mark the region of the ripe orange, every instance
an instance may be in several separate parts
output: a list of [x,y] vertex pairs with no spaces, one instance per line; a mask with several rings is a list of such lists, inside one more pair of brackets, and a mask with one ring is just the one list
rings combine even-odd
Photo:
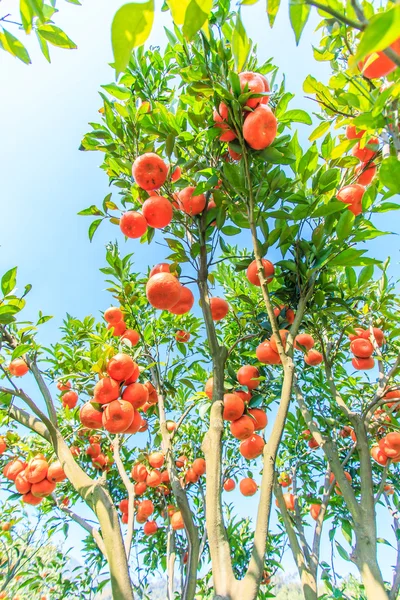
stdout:
[[215,109],[213,113],[213,119],[215,122],[219,122],[226,121],[228,118],[229,114],[227,105],[223,102],[222,101],[219,105],[218,109]]
[[249,114],[244,122],[243,131],[244,138],[250,147],[256,150],[262,150],[270,146],[276,137],[277,133],[277,121],[274,115],[268,106],[263,104],[255,108],[254,112]]
[[321,505],[319,504],[314,504],[310,505],[310,514],[312,518],[316,521],[317,521],[319,515],[321,510]]
[[185,343],[189,341],[190,339],[190,333],[182,330],[180,330],[176,332],[175,337],[176,341],[180,342],[181,343]]
[[199,476],[201,476],[206,473],[206,461],[202,458],[197,458],[193,461],[192,466],[192,468],[195,473]]
[[25,474],[25,470],[21,470],[18,474],[15,479],[15,486],[17,490],[20,494],[24,494],[30,492],[32,485],[31,483],[26,480]]
[[165,470],[161,472],[161,482],[164,483],[170,483],[170,478],[169,474],[167,470]]
[[152,268],[149,274],[149,278],[153,277],[153,275],[160,273],[170,273],[170,265],[167,263],[159,263]]
[[[385,340],[383,331],[378,328],[374,327],[373,330],[373,335],[375,339],[378,346],[380,347],[384,344]],[[359,337],[361,337],[366,339],[370,339],[371,333],[369,329],[367,330],[363,330]]]
[[255,422],[249,415],[243,415],[235,420],[231,422],[230,429],[232,434],[235,438],[240,440],[244,440],[250,437],[254,433],[255,429]]
[[213,393],[213,377],[212,377],[208,379],[205,386],[205,393],[211,401]]
[[64,481],[66,479],[66,475],[61,465],[60,461],[56,461],[52,463],[49,466],[47,474],[47,478],[51,481],[56,483]]
[[374,178],[376,174],[377,168],[375,163],[368,164],[362,163],[356,167],[355,171],[355,175],[357,175],[356,183],[361,185],[366,186],[370,184]]
[[78,394],[74,391],[67,391],[62,397],[62,402],[63,406],[72,409],[76,407],[78,400]]
[[289,473],[285,472],[283,472],[279,475],[278,482],[281,486],[286,488],[287,487],[292,484],[292,478]]
[[[80,410],[79,417],[82,424],[86,427],[90,429],[97,429],[102,428],[102,413],[94,408],[90,401],[85,403]],[[93,400],[97,402],[96,398]]]
[[145,153],[137,158],[132,165],[132,174],[138,186],[147,191],[150,191],[158,189],[165,183],[168,173],[168,167],[158,155],[154,153]]
[[188,484],[192,483],[194,484],[198,482],[200,477],[194,470],[192,467],[188,469],[185,475],[185,483]]
[[[370,55],[369,55],[358,65],[364,77],[371,79],[377,79],[386,76],[396,69],[396,65],[390,58],[385,55],[383,51],[379,51]],[[398,54],[400,54],[400,38],[389,47]]]
[[149,226],[159,229],[166,227],[172,220],[173,216],[173,210],[172,205],[166,197],[153,195],[144,202],[142,209],[143,215]]
[[323,360],[323,355],[319,352],[315,350],[311,349],[308,353],[305,354],[304,359],[306,364],[310,366],[316,366],[320,364]]
[[229,312],[229,305],[227,301],[222,298],[214,297],[210,299],[210,307],[212,319],[216,321],[222,320]]
[[27,504],[32,505],[34,506],[40,504],[44,498],[40,497],[34,496],[30,491],[22,496],[22,501]]
[[147,484],[144,482],[139,482],[135,484],[134,489],[135,495],[140,496],[144,494],[147,490]]
[[182,515],[180,511],[176,511],[171,517],[171,523],[172,529],[177,530],[183,529],[184,527],[184,523]]
[[21,358],[17,358],[10,363],[8,368],[12,376],[20,377],[26,374],[29,370],[29,368],[25,361]]
[[160,452],[152,452],[148,457],[148,461],[150,465],[151,466],[156,469],[161,468],[159,467],[163,466],[165,460],[164,455]]
[[120,219],[119,224],[121,231],[126,237],[134,239],[139,238],[146,232],[147,228],[147,222],[145,218],[141,213],[134,211],[128,211],[123,213]]
[[57,389],[61,391],[68,391],[71,387],[71,382],[69,381],[65,382],[59,381],[57,384]]
[[367,339],[361,338],[352,341],[350,345],[350,349],[353,354],[358,358],[369,358],[373,353],[374,349],[372,343]]
[[142,407],[148,400],[149,394],[148,390],[144,384],[138,383],[133,383],[126,387],[122,395],[122,399],[130,403],[133,407],[137,409]]
[[241,160],[242,156],[243,155],[237,152],[230,146],[228,146],[228,152],[230,156],[234,161],[238,161]]
[[358,143],[354,146],[352,150],[352,154],[356,157],[363,163],[369,162],[375,156],[378,149],[379,143],[379,138],[373,137],[367,141],[366,145],[362,148],[360,147],[360,143]]
[[120,383],[109,377],[104,377],[96,384],[93,391],[94,397],[93,401],[100,404],[105,404],[117,399],[120,394]]
[[148,473],[147,469],[144,464],[140,463],[136,463],[133,467],[131,471],[131,478],[138,482],[145,482],[147,477]]
[[119,508],[122,513],[128,513],[128,506],[129,502],[128,498],[124,498],[126,499],[122,499],[119,505]]
[[[257,264],[256,259],[248,266],[246,273],[247,278],[249,282],[256,286],[261,286],[261,282],[260,282]],[[272,281],[275,272],[274,265],[270,261],[266,259],[262,259],[262,263],[264,268],[264,276],[268,284]]]
[[179,192],[178,197],[179,208],[184,212],[189,215],[194,216],[200,214],[204,209],[206,205],[206,198],[204,194],[192,195],[196,187],[190,186],[185,188]]
[[235,394],[229,393],[224,395],[224,402],[223,417],[225,420],[234,421],[240,418],[243,414],[245,406],[243,400]]
[[86,452],[87,455],[93,458],[96,458],[101,452],[101,447],[99,443],[92,443],[88,448]]
[[307,351],[312,349],[315,343],[313,338],[311,335],[304,333],[306,334],[298,334],[295,339],[294,344],[295,348],[301,350],[300,346],[303,346]]
[[161,473],[156,469],[152,470],[152,472],[151,470],[146,479],[146,483],[148,487],[157,487],[161,482]]
[[373,358],[372,357],[366,358],[362,358],[354,357],[352,360],[352,364],[355,370],[368,370],[374,368],[375,362]]
[[[240,86],[243,93],[250,92],[254,94],[259,94],[265,92],[265,87],[264,80],[257,73],[251,72],[243,72],[239,74]],[[255,108],[261,103],[262,97],[252,98],[248,99],[245,105],[251,108]]]
[[118,336],[122,336],[126,330],[126,323],[123,321],[119,321],[118,323],[112,324],[108,324],[107,329],[112,331],[112,335],[116,337]]
[[346,135],[347,139],[351,140],[352,139],[358,139],[362,137],[364,133],[364,130],[357,131],[357,130],[356,126],[352,125],[348,125],[346,129]]
[[237,372],[237,378],[239,383],[244,386],[247,386],[249,390],[255,389],[259,386],[260,382],[259,376],[260,376],[259,372],[257,368],[251,365],[243,365]]
[[102,422],[105,429],[111,433],[122,433],[131,425],[134,417],[134,408],[130,403],[123,400],[115,400],[108,404],[103,413],[102,418]]
[[145,535],[152,535],[157,532],[158,528],[158,526],[156,522],[154,521],[147,521],[144,525],[144,526],[143,530]]
[[[280,329],[279,332],[280,337],[284,350],[286,349],[286,345],[288,334],[289,336],[289,331],[284,329]],[[271,348],[274,352],[278,353],[278,348],[277,343],[275,338],[275,334],[271,335],[270,344]]]
[[257,431],[264,429],[267,426],[268,422],[268,418],[266,413],[261,409],[257,408],[253,408],[248,411],[253,421],[254,425],[254,430]]
[[127,386],[137,381],[140,375],[140,370],[138,365],[135,361],[134,364],[134,370],[132,374],[124,381],[124,385]]
[[283,496],[287,510],[290,511],[294,511],[295,507],[295,498],[293,494],[291,493],[284,493]]
[[169,432],[171,433],[176,430],[177,426],[176,422],[170,420],[166,422],[166,427],[168,431]]
[[279,354],[273,350],[269,341],[265,339],[265,341],[258,345],[256,349],[256,355],[258,359],[261,363],[268,364],[280,364],[281,360]]
[[227,123],[222,122],[218,122],[214,124],[216,128],[221,130],[222,132],[219,137],[219,140],[223,142],[230,142],[236,139],[236,134],[230,127]]
[[123,314],[121,310],[119,308],[115,307],[109,307],[104,313],[104,318],[107,323],[115,324],[122,320],[123,320]]
[[235,390],[232,392],[234,393],[240,397],[243,401],[247,403],[251,400],[252,396],[251,391]]
[[56,483],[51,481],[50,482],[47,478],[39,482],[32,484],[30,492],[33,496],[41,498],[51,495],[54,491],[56,487]]
[[171,177],[171,181],[174,182],[178,181],[181,177],[181,169],[179,166],[175,166],[177,167],[172,171]]
[[36,457],[30,460],[25,470],[25,477],[28,482],[32,484],[38,483],[42,481],[46,478],[49,466],[46,460],[41,458]]
[[137,410],[134,409],[134,416],[132,422],[128,428],[122,433],[127,434],[133,434],[137,433],[140,429],[142,425],[142,418],[140,414]]
[[365,189],[362,185],[358,184],[351,184],[353,185],[346,186],[340,189],[336,195],[337,199],[342,202],[348,205],[348,209],[356,216],[362,213],[362,199],[365,193]]
[[235,489],[236,485],[234,480],[230,478],[226,479],[223,485],[224,490],[228,492],[232,491]]
[[158,400],[158,396],[157,391],[153,384],[149,381],[146,381],[144,384],[147,389],[149,393],[149,401],[148,399],[149,404],[157,404]]
[[257,434],[254,434],[247,439],[241,442],[239,450],[243,457],[249,460],[256,458],[262,454],[263,450],[265,444],[263,438]]
[[108,361],[107,368],[107,373],[112,380],[119,381],[123,381],[129,379],[135,371],[137,366],[133,359],[129,355],[122,353],[118,353]]
[[[363,328],[358,327],[356,328],[355,329],[356,334],[349,334],[348,338],[349,336],[350,341],[352,341],[360,337],[364,337],[364,335],[366,332],[367,331]],[[369,335],[365,336],[368,340]]]
[[249,478],[245,478],[240,481],[239,486],[240,492],[245,496],[252,496],[256,493],[258,489],[258,485],[257,484],[253,479]]
[[0,438],[0,456],[5,452],[7,448],[7,444],[5,439],[4,438]]
[[379,445],[374,445],[371,449],[370,453],[373,460],[377,462],[379,465],[384,466],[386,465],[389,459],[389,458],[385,453],[380,447]]
[[[264,92],[270,92],[270,88],[269,83],[265,76],[259,73],[256,74],[263,80],[264,86]],[[265,96],[261,98],[261,104],[268,104],[269,100],[269,96]]]
[[140,512],[147,518],[153,514],[154,510],[154,505],[152,501],[150,500],[144,500],[138,503],[138,512]]
[[194,297],[192,291],[188,287],[182,286],[181,289],[181,294],[179,299],[177,303],[172,306],[169,310],[172,314],[180,315],[185,314],[189,312],[193,306],[194,302]]
[[124,333],[121,337],[122,340],[126,339],[130,341],[132,345],[133,346],[137,345],[140,339],[140,334],[135,330],[130,329],[126,329]]
[[310,449],[314,449],[319,447],[319,445],[317,441],[313,438],[307,442]]
[[177,468],[183,468],[187,462],[188,460],[188,458],[184,455],[181,456],[177,458],[175,465],[176,463]]
[[149,302],[152,306],[158,309],[165,310],[171,309],[179,300],[182,292],[182,287],[177,278],[168,273],[158,273],[149,279],[146,286],[146,295]]

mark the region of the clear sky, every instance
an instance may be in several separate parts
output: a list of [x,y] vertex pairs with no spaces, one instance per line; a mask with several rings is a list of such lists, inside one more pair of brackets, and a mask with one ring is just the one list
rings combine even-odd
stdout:
[[[101,225],[91,245],[87,239],[88,218],[77,217],[78,211],[92,204],[100,203],[109,190],[106,175],[98,168],[102,154],[78,152],[81,137],[89,130],[87,122],[98,120],[99,85],[112,82],[115,74],[108,64],[112,59],[110,39],[110,26],[114,13],[123,2],[106,0],[86,0],[82,7],[60,2],[60,13],[55,20],[78,45],[78,50],[68,51],[51,48],[52,65],[48,64],[40,52],[35,40],[26,40],[34,64],[28,67],[4,52],[0,52],[1,123],[0,164],[0,196],[1,206],[0,229],[0,274],[17,264],[19,268],[19,288],[28,283],[34,284],[24,315],[33,319],[39,310],[56,317],[42,328],[40,340],[46,344],[58,339],[58,327],[66,312],[81,318],[91,313],[97,316],[110,304],[109,294],[104,291],[103,275],[98,271],[104,262],[104,244],[118,237],[123,252],[135,251],[137,269],[143,270],[164,258],[155,245],[143,247],[130,239],[125,247],[117,229],[108,223]],[[308,72],[324,81],[329,77],[329,64],[315,62],[312,55],[312,45],[318,45],[319,33],[312,32],[317,21],[314,15],[306,27],[300,46],[296,47],[288,19],[286,6],[282,7],[273,30],[269,29],[263,1],[255,6],[243,7],[244,20],[250,37],[258,44],[260,60],[272,57],[286,77],[287,89],[297,94],[290,107],[316,111],[316,105],[303,97],[302,84]],[[398,238],[393,235],[370,242],[369,247],[375,257],[382,259],[392,254],[392,274],[398,277]],[[163,26],[169,24],[168,14],[160,12],[162,1],[157,0],[157,16],[149,44],[162,46],[165,42]],[[395,212],[376,218],[377,225],[384,229],[399,232],[399,224]],[[254,513],[257,497],[245,503],[236,493],[234,498],[244,516]],[[15,3],[10,0],[1,2],[1,16],[14,9]],[[70,542],[79,547],[80,528],[72,527]],[[305,143],[311,130],[299,125],[300,138]],[[384,574],[390,577],[389,556],[385,556]],[[341,573],[349,572],[348,564],[338,559]],[[294,567],[289,555],[283,561],[293,571]]]

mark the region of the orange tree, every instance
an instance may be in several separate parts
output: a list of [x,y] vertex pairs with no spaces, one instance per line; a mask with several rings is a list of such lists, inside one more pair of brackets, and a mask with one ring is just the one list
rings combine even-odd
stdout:
[[[89,227],[90,239],[103,220],[119,225],[123,235],[149,243],[158,239],[169,249],[165,261],[144,278],[132,272],[131,257],[121,257],[115,245],[108,248],[106,273],[118,304],[104,313],[108,328],[89,317],[82,322],[67,317],[62,340],[50,350],[38,346],[33,325],[19,324],[15,316],[23,307],[24,299],[14,294],[15,270],[3,276],[2,330],[4,418],[26,425],[44,439],[26,448],[14,444],[24,455],[4,471],[27,502],[53,506],[81,524],[96,542],[98,565],[107,560],[114,598],[130,598],[148,582],[142,563],[168,571],[168,597],[174,595],[175,556],[181,554],[182,598],[194,598],[197,585],[204,597],[237,598],[267,597],[259,583],[269,583],[283,536],[267,541],[278,450],[286,424],[287,432],[279,464],[296,468],[297,450],[292,446],[297,427],[307,428],[328,459],[312,460],[316,475],[329,471],[325,494],[330,494],[329,473],[332,469],[345,503],[332,503],[337,520],[347,516],[356,541],[355,561],[360,571],[368,598],[387,598],[377,560],[373,478],[369,453],[369,404],[354,411],[347,407],[348,384],[341,344],[347,331],[357,336],[354,367],[359,371],[370,365],[382,339],[367,331],[354,333],[355,325],[380,325],[372,319],[358,319],[359,306],[370,307],[374,287],[361,288],[368,300],[353,298],[349,289],[369,284],[375,263],[358,245],[381,234],[370,220],[374,213],[390,208],[378,194],[387,185],[378,178],[366,190],[348,169],[354,159],[332,155],[333,139],[303,151],[291,130],[294,122],[312,123],[307,112],[287,108],[291,99],[271,62],[259,66],[239,15],[230,15],[227,3],[212,12],[209,33],[199,33],[189,42],[178,28],[168,33],[169,43],[165,52],[137,50],[118,84],[104,85],[102,119],[84,138],[81,149],[105,152],[103,167],[119,194],[81,212],[96,217]],[[332,419],[338,419],[338,409],[355,431],[358,472],[353,488],[344,473],[341,443],[332,434]],[[239,479],[243,495],[260,494],[255,529],[223,509],[222,496]],[[295,553],[301,528],[293,529],[291,512],[302,523],[296,487],[285,505],[275,484],[284,524]],[[316,598],[317,551],[312,566],[299,564],[306,598]],[[65,487],[73,500],[83,499],[97,516],[97,526],[61,502]],[[15,377],[30,371],[44,399],[37,404]],[[309,389],[320,389],[330,412],[328,418],[310,410]],[[398,364],[388,373],[381,358],[382,373],[375,401],[381,402]],[[359,155],[368,150],[380,165],[379,140],[367,149],[357,140]],[[62,406],[56,408],[48,381],[58,381]],[[393,299],[376,300],[377,310],[392,311]],[[266,408],[272,407],[273,421],[265,437],[259,433],[266,427]],[[198,578],[198,565],[211,565],[212,577]],[[195,299],[198,295],[202,318],[190,315]],[[288,413],[293,391],[301,414]],[[365,381],[356,379],[351,393],[360,395]],[[396,442],[381,443],[396,460]],[[145,554],[130,575],[136,549]],[[396,329],[387,356],[390,361],[396,350]],[[297,479],[285,472],[279,480],[297,485]],[[153,514],[162,516],[164,527],[157,524]],[[147,444],[138,432],[149,431]],[[275,266],[265,255],[277,255]],[[78,395],[86,403],[77,410]],[[363,267],[358,279],[353,267]]]

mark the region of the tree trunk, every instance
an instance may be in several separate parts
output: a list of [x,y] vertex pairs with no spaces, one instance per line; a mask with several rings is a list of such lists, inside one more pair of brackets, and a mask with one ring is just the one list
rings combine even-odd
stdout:
[[93,496],[95,512],[99,520],[102,536],[106,550],[109,568],[113,600],[134,600],[132,585],[130,578],[128,564],[117,512],[107,491],[100,487],[95,489]]
[[355,554],[356,561],[365,589],[366,596],[368,600],[389,600],[388,592],[386,591],[381,572],[378,565],[376,551],[376,538],[365,530],[356,531],[357,538]]

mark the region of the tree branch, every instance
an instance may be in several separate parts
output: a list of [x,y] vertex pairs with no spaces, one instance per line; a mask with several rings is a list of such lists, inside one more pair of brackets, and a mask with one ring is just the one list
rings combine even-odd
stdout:
[[125,541],[125,550],[128,561],[129,559],[131,550],[134,527],[134,504],[135,496],[134,485],[129,478],[126,472],[120,456],[120,435],[115,435],[113,442],[113,456],[120,476],[125,486],[128,493],[128,526]]

